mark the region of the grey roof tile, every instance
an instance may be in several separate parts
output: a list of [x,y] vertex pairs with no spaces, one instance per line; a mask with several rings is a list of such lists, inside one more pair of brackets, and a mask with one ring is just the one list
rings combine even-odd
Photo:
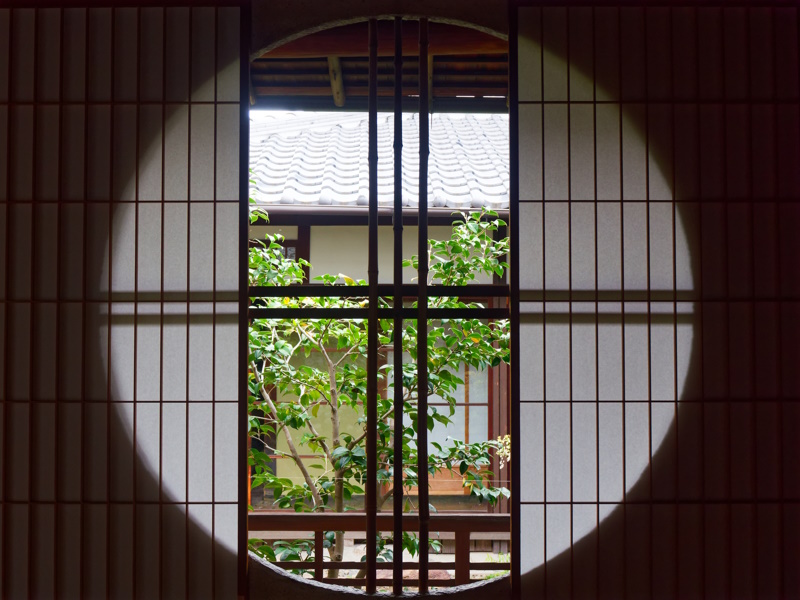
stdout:
[[[251,194],[260,205],[367,206],[369,190],[368,163],[368,117],[362,113],[283,113],[279,117],[258,119],[251,127]],[[498,209],[508,208],[509,177],[508,172],[508,119],[502,115],[459,115],[435,114],[431,121],[428,195],[431,207],[461,209],[487,207]],[[418,207],[419,146],[417,114],[404,115],[403,140],[403,204],[410,208]],[[393,116],[380,114],[378,118],[378,202],[380,206],[393,206],[394,182],[393,153]]]

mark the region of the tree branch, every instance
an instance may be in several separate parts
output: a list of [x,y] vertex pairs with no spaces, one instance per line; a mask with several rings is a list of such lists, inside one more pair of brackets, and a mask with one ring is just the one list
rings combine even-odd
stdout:
[[[317,386],[309,383],[305,381],[301,378],[296,377],[293,375],[289,375],[288,378],[289,383],[295,384],[306,387],[318,392],[322,397],[326,403],[330,405],[330,400],[324,389]],[[313,404],[309,406],[309,408],[314,405]]]
[[[367,434],[366,429],[363,433],[356,438],[353,438],[347,446],[348,449],[351,449],[357,445],[361,441],[365,438]],[[391,408],[379,417],[378,421],[382,421],[392,415],[394,409]]]
[[378,505],[378,509],[382,508],[383,504],[392,496],[394,492],[394,488],[391,488],[384,494],[380,496],[380,499]]
[[271,451],[270,454],[278,455],[282,457],[291,457],[291,455],[278,449],[273,447],[266,442],[261,436],[250,436],[258,440],[263,444],[265,449]]
[[350,349],[345,352],[341,358],[334,363],[334,366],[337,367],[349,356],[356,352],[359,348],[359,344],[354,344]]
[[322,438],[317,431],[309,419],[306,424],[310,431],[315,437],[322,448],[329,461],[333,464],[335,462],[332,456],[328,446],[326,442]]
[[[298,325],[298,329],[309,341],[320,349],[322,355],[326,361],[328,367],[329,381],[329,390],[330,396],[329,398],[323,394],[332,410],[335,411],[338,409],[338,396],[335,383],[335,369],[331,381],[331,371],[333,366],[333,362],[327,353],[323,343],[324,335],[317,339],[311,336],[302,326]],[[334,441],[335,445],[339,435],[334,435]],[[330,324],[330,320],[324,331],[326,332]]]
[[[305,465],[300,457],[288,428],[283,430],[285,435],[290,452],[295,463],[301,472],[305,481],[314,500],[316,507],[324,510],[322,499]],[[260,393],[262,397],[267,404],[275,420],[277,421],[277,408],[267,393],[263,385],[263,378],[260,374],[255,363],[251,363],[256,380],[259,386]]]

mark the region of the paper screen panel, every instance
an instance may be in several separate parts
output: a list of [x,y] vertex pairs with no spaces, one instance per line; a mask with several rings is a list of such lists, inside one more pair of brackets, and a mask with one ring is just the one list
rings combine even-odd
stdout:
[[786,264],[797,260],[797,246],[787,227],[798,220],[798,174],[779,157],[796,153],[797,141],[780,131],[798,132],[798,76],[784,70],[798,58],[797,9],[780,7],[523,7],[518,8],[518,58],[520,362],[521,502],[522,595],[562,593],[589,598],[622,595],[647,599],[666,587],[681,595],[716,595],[735,588],[746,597],[798,593],[787,544],[800,533],[792,512],[798,496],[787,494],[788,467],[798,454],[790,443],[795,429],[796,371],[792,366],[798,331],[790,319],[799,296]]
[[[2,222],[2,480],[2,591],[9,597],[162,597],[187,592],[186,582],[209,578],[208,598],[232,598],[236,592],[236,332],[237,256],[233,249],[238,238],[239,68],[239,9],[150,7],[35,9],[0,9],[3,51],[0,60],[0,191]],[[195,547],[204,548],[202,561],[189,558]]]

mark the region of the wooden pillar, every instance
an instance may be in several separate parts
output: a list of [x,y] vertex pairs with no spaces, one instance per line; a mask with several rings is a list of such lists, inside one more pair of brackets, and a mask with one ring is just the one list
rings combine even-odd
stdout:
[[455,531],[455,563],[456,561],[455,573],[456,585],[462,585],[470,582],[470,532],[466,530]]

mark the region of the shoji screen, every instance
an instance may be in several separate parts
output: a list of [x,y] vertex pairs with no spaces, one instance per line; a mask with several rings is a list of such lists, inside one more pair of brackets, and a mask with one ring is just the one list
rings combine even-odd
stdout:
[[522,595],[583,598],[719,597],[786,598],[800,595],[800,487],[798,483],[800,292],[798,230],[800,223],[800,104],[798,96],[798,12],[796,8],[530,7],[515,8],[518,47],[519,233],[521,453],[520,475]]
[[230,598],[236,596],[237,468],[237,259],[239,180],[239,8],[145,8],[0,9],[0,298],[2,349],[2,556],[0,578],[3,598],[174,598]]

